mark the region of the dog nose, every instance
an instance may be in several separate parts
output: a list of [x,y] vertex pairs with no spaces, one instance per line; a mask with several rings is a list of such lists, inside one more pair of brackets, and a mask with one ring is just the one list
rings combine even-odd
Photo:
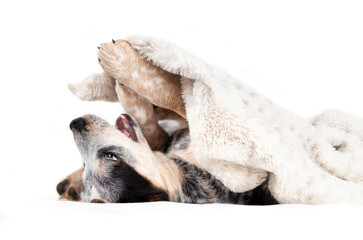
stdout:
[[85,128],[86,124],[86,120],[84,118],[80,117],[81,118],[77,118],[73,120],[72,121],[70,124],[70,129],[73,130],[73,129],[79,131],[83,130]]

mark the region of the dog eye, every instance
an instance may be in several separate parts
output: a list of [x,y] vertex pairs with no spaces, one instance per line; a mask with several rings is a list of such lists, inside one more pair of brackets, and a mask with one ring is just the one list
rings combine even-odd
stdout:
[[118,159],[118,158],[115,154],[111,153],[105,153],[104,158],[107,160],[113,161],[117,161]]

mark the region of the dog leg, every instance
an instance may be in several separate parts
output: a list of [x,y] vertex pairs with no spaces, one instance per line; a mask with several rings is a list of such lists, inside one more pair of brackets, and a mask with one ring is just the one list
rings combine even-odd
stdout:
[[59,200],[63,200],[80,201],[81,199],[81,192],[83,191],[83,187],[82,178],[81,176],[83,171],[83,168],[77,170],[69,175],[57,185],[57,191],[60,196]]
[[180,120],[187,121],[179,115],[177,113],[167,109],[155,106],[154,107],[154,112],[158,121],[163,120],[174,120],[178,121]]
[[143,133],[150,147],[153,151],[162,150],[169,138],[168,134],[159,126],[158,121],[154,112],[152,104],[146,99],[124,85],[117,83],[116,86],[116,91],[120,102],[124,110],[131,115],[137,120],[141,127]]
[[138,52],[127,42],[123,40],[119,40],[108,43],[103,43],[100,47],[98,55],[101,67],[104,69],[105,73],[115,79],[118,83],[123,84],[145,98],[153,104],[173,111],[186,118],[185,106],[181,94],[180,76],[163,70],[140,56]]
[[105,73],[96,73],[90,75],[85,79],[81,82],[77,84],[68,84],[68,87],[72,93],[80,99],[86,101],[94,101],[98,100],[103,101],[116,102],[118,99],[115,90],[115,79],[114,79]]

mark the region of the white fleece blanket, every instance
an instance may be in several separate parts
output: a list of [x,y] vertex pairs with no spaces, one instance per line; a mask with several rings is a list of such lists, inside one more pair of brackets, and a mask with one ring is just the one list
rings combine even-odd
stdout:
[[158,39],[138,36],[134,36],[127,39],[140,54],[162,69],[182,76],[181,81],[193,147],[198,164],[221,180],[228,187],[234,191],[241,192],[249,190],[259,185],[268,178],[269,188],[276,199],[281,203],[309,203],[314,204],[340,202],[363,202],[363,120],[337,111],[326,112],[310,120],[304,119],[277,106],[248,86],[219,68],[203,61],[175,45],[166,41]]

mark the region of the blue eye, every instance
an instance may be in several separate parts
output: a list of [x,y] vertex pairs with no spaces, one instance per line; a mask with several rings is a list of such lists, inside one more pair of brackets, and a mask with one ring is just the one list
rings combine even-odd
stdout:
[[113,161],[117,161],[118,159],[118,158],[115,154],[111,153],[105,153],[104,158],[106,160]]

